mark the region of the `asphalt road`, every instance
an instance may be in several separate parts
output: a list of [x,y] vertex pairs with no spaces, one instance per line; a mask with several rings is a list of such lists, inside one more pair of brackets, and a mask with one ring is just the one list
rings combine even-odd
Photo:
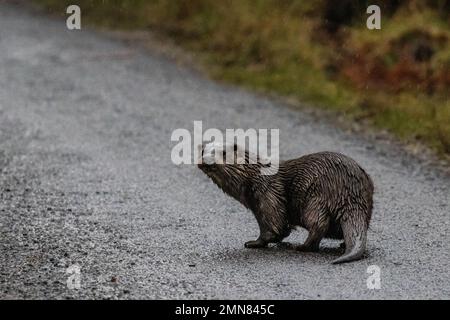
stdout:
[[[242,90],[217,84],[154,53],[145,52],[88,30],[68,31],[63,21],[33,15],[18,8],[2,4],[0,10],[0,298],[194,298],[308,299],[343,298],[383,299],[450,298],[450,218],[450,179],[389,144],[347,133],[313,117],[293,110],[278,102],[253,95]],[[328,150],[342,152],[356,159],[372,176],[376,186],[375,205],[366,259],[349,264],[331,265],[331,261],[341,254],[336,242],[324,241],[320,253],[297,253],[275,248],[260,250],[245,249],[243,243],[258,236],[257,225],[250,212],[224,194],[193,165],[176,166],[170,161],[172,131],[177,128],[193,129],[193,120],[204,120],[204,128],[280,128],[282,158],[288,158],[315,151]],[[369,265],[378,265],[381,272],[381,289],[368,289],[366,283]],[[80,266],[80,289],[69,289],[67,267]],[[301,230],[290,236],[289,241],[301,242],[307,234]]]

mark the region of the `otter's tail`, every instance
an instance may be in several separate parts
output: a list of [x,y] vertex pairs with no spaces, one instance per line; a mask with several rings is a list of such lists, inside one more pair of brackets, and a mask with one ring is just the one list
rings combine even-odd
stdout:
[[346,248],[345,254],[341,256],[333,261],[332,260],[332,264],[338,264],[342,263],[349,262],[361,259],[364,253],[366,245],[367,239],[367,235],[368,223],[363,216],[359,215],[354,215],[345,220],[341,222],[341,224],[344,236],[344,240]]

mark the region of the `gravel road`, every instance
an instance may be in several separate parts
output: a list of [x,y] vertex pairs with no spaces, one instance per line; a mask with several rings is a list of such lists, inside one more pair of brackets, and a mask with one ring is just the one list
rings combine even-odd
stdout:
[[[65,21],[34,15],[13,5],[0,4],[0,298],[44,299],[91,298],[131,299],[146,298],[341,299],[385,299],[450,298],[450,179],[389,144],[351,134],[280,103],[233,87],[217,84],[159,54],[144,51],[90,30],[67,31]],[[326,150],[342,152],[356,159],[372,176],[376,186],[375,205],[366,259],[349,264],[331,265],[331,261],[341,254],[335,241],[323,241],[320,253],[297,253],[277,248],[262,250],[245,249],[243,243],[258,236],[258,228],[250,212],[224,194],[193,165],[174,166],[170,158],[173,143],[170,139],[173,129],[184,128],[193,131],[193,120],[202,120],[204,128],[280,128],[280,151],[283,159],[311,152]],[[369,289],[366,284],[370,264],[380,266],[381,289]],[[80,267],[80,289],[69,288],[67,268],[75,265]],[[288,241],[301,242],[307,233],[300,230],[289,237]]]

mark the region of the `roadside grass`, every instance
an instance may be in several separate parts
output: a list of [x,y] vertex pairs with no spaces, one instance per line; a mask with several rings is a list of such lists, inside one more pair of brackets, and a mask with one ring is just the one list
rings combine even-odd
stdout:
[[[382,30],[367,30],[365,12],[333,34],[323,30],[323,11],[327,1],[267,0],[181,0],[123,1],[105,0],[101,1],[79,0],[77,4],[82,8],[83,23],[114,29],[147,29],[175,40],[183,47],[197,53],[206,66],[213,78],[244,86],[256,90],[292,97],[317,107],[338,111],[353,121],[363,120],[376,127],[385,128],[405,140],[423,142],[442,155],[450,156],[450,25],[435,8],[422,5],[420,1],[414,1],[390,14],[382,15]],[[32,0],[49,12],[65,16],[65,8],[74,1],[68,0]],[[423,58],[414,56],[420,48],[425,54]]]

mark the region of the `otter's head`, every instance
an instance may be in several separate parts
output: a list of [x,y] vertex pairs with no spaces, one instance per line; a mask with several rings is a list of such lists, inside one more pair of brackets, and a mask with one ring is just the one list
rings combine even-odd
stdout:
[[235,197],[241,192],[243,185],[247,183],[260,174],[259,170],[261,166],[258,162],[258,158],[254,154],[249,152],[236,144],[223,144],[214,142],[201,146],[201,158],[198,167],[208,176],[221,188],[227,193]]

